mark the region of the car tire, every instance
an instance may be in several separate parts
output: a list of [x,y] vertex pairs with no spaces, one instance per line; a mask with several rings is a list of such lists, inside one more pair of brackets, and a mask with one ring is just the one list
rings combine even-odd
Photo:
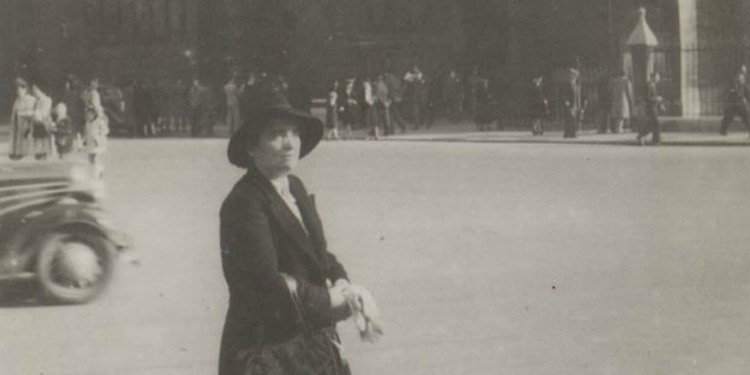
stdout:
[[63,232],[48,233],[42,240],[36,264],[36,273],[39,284],[41,298],[49,303],[68,304],[80,304],[88,302],[100,295],[106,288],[113,276],[115,258],[114,251],[114,245],[107,239],[100,235],[88,233]]

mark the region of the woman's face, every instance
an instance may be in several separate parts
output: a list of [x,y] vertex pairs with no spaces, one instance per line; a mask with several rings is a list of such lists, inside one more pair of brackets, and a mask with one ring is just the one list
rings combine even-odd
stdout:
[[301,143],[299,127],[293,120],[284,118],[276,118],[271,120],[271,124],[261,135],[256,145],[250,145],[249,150],[250,155],[258,169],[270,178],[280,177],[289,173],[296,165],[299,159]]
[[21,85],[17,85],[16,88],[16,95],[20,97],[26,95],[28,92],[28,88],[25,86]]

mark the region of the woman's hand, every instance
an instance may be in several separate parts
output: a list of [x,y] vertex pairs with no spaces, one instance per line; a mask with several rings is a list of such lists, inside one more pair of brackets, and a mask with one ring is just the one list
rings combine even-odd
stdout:
[[337,309],[348,306],[346,297],[344,295],[344,286],[336,285],[328,289],[329,296],[331,301],[331,306],[333,309]]
[[351,284],[346,279],[338,279],[333,286],[328,289],[331,302],[331,306],[335,313],[337,320],[342,320],[348,318],[353,312],[362,309],[357,295],[352,288]]

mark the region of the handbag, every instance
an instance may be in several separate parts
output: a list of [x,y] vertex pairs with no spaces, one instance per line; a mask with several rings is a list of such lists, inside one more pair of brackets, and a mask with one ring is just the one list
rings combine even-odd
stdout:
[[317,375],[321,374],[350,375],[350,369],[340,356],[338,348],[340,347],[339,339],[334,327],[314,329],[305,320],[300,308],[296,287],[296,280],[290,276],[284,275],[288,292],[297,314],[303,326],[303,332],[284,342],[273,344],[264,344],[261,338],[261,344],[240,352],[239,356],[240,362],[243,367],[241,373],[245,375],[284,375],[288,374],[301,375]]

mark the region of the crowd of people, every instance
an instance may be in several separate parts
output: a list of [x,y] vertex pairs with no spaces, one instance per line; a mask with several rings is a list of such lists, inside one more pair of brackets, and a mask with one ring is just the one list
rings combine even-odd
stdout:
[[352,139],[352,129],[362,127],[369,130],[368,138],[377,139],[382,135],[393,135],[398,130],[404,134],[410,126],[413,129],[430,128],[438,115],[443,116],[456,124],[468,115],[476,122],[478,130],[487,130],[494,119],[494,111],[492,94],[489,89],[489,79],[480,76],[476,68],[465,81],[454,68],[436,81],[428,77],[417,65],[413,65],[403,76],[398,75],[392,70],[358,78],[351,76],[341,80],[335,80],[329,85],[326,97],[326,139]]
[[[650,73],[645,83],[641,110],[637,114],[632,80],[623,69],[615,74],[611,75],[605,72],[600,75],[595,90],[595,113],[589,117],[596,122],[598,134],[612,133],[617,134],[622,133],[629,129],[636,134],[636,142],[644,146],[647,135],[651,135],[651,144],[656,145],[662,144],[659,115],[666,111],[665,100],[660,93],[661,75],[655,71]],[[726,135],[732,122],[739,117],[746,129],[750,132],[750,89],[747,84],[747,65],[741,65],[739,69],[734,73],[725,93],[722,97],[723,107],[723,116],[719,129],[719,134]],[[563,116],[564,138],[575,138],[582,127],[589,101],[581,89],[580,71],[571,67],[561,95],[564,107]],[[550,111],[542,76],[537,76],[532,81],[527,98],[532,134],[537,135],[543,134],[545,120],[549,119]]]
[[[663,100],[658,91],[660,76],[657,72],[651,73],[646,83],[645,110],[645,120],[642,124],[632,121],[635,114],[635,105],[632,82],[624,70],[619,70],[616,74],[602,73],[599,77],[595,91],[595,105],[593,116],[588,115],[589,100],[584,93],[579,68],[572,67],[567,70],[567,76],[561,88],[563,134],[563,138],[576,138],[583,127],[584,119],[588,116],[597,123],[597,133],[602,134],[610,133],[619,134],[629,129],[638,134],[637,141],[644,145],[644,137],[653,133],[652,142],[657,145],[661,142],[658,115],[663,108]],[[544,122],[549,120],[550,110],[542,75],[532,78],[527,101],[532,134],[541,136],[544,132]]]
[[[17,96],[13,109],[10,156],[14,161],[30,155],[42,161],[51,155],[62,157],[73,151],[86,149],[93,163],[105,149],[107,132],[140,137],[173,135],[212,136],[217,123],[223,122],[231,136],[266,92],[279,92],[289,97],[295,107],[310,113],[314,102],[312,90],[297,82],[288,82],[285,76],[251,72],[243,77],[236,73],[218,91],[198,77],[188,84],[180,79],[170,82],[149,83],[144,80],[120,81],[121,85],[100,84],[95,78],[83,83],[73,75],[67,76],[58,101],[54,100],[39,83],[20,77],[16,82]],[[434,80],[414,65],[402,75],[390,70],[370,76],[349,77],[331,82],[318,96],[325,96],[325,140],[354,139],[353,130],[365,128],[370,140],[412,129],[430,128],[438,116],[454,123],[467,119],[474,122],[478,131],[489,130],[498,117],[498,101],[487,77],[481,76],[476,68],[465,78],[452,68]],[[659,90],[660,75],[651,74],[646,84],[644,121],[632,121],[634,114],[633,84],[624,69],[615,74],[603,73],[598,80],[592,114],[587,113],[589,100],[582,89],[580,67],[570,67],[563,82],[555,82],[565,138],[576,138],[585,118],[596,120],[598,133],[622,133],[627,128],[638,134],[637,141],[641,143],[648,133],[653,133],[652,142],[659,145],[661,138],[658,116],[664,105]],[[542,135],[551,114],[546,83],[542,75],[535,75],[528,86],[524,116],[533,135]],[[746,69],[743,65],[736,75],[728,91],[720,133],[725,134],[733,119],[738,116],[750,131],[750,114],[747,103],[750,93],[746,85]]]
[[43,89],[39,82],[26,78],[20,77],[15,80],[16,96],[12,109],[10,132],[9,156],[11,160],[20,160],[32,155],[36,160],[44,160],[55,156],[62,159],[73,151],[85,151],[88,155],[89,162],[93,165],[96,175],[101,176],[104,170],[99,155],[106,151],[106,142],[109,131],[109,119],[102,105],[98,79],[92,78],[81,92],[73,94],[71,83],[67,81],[65,93],[56,103]]

